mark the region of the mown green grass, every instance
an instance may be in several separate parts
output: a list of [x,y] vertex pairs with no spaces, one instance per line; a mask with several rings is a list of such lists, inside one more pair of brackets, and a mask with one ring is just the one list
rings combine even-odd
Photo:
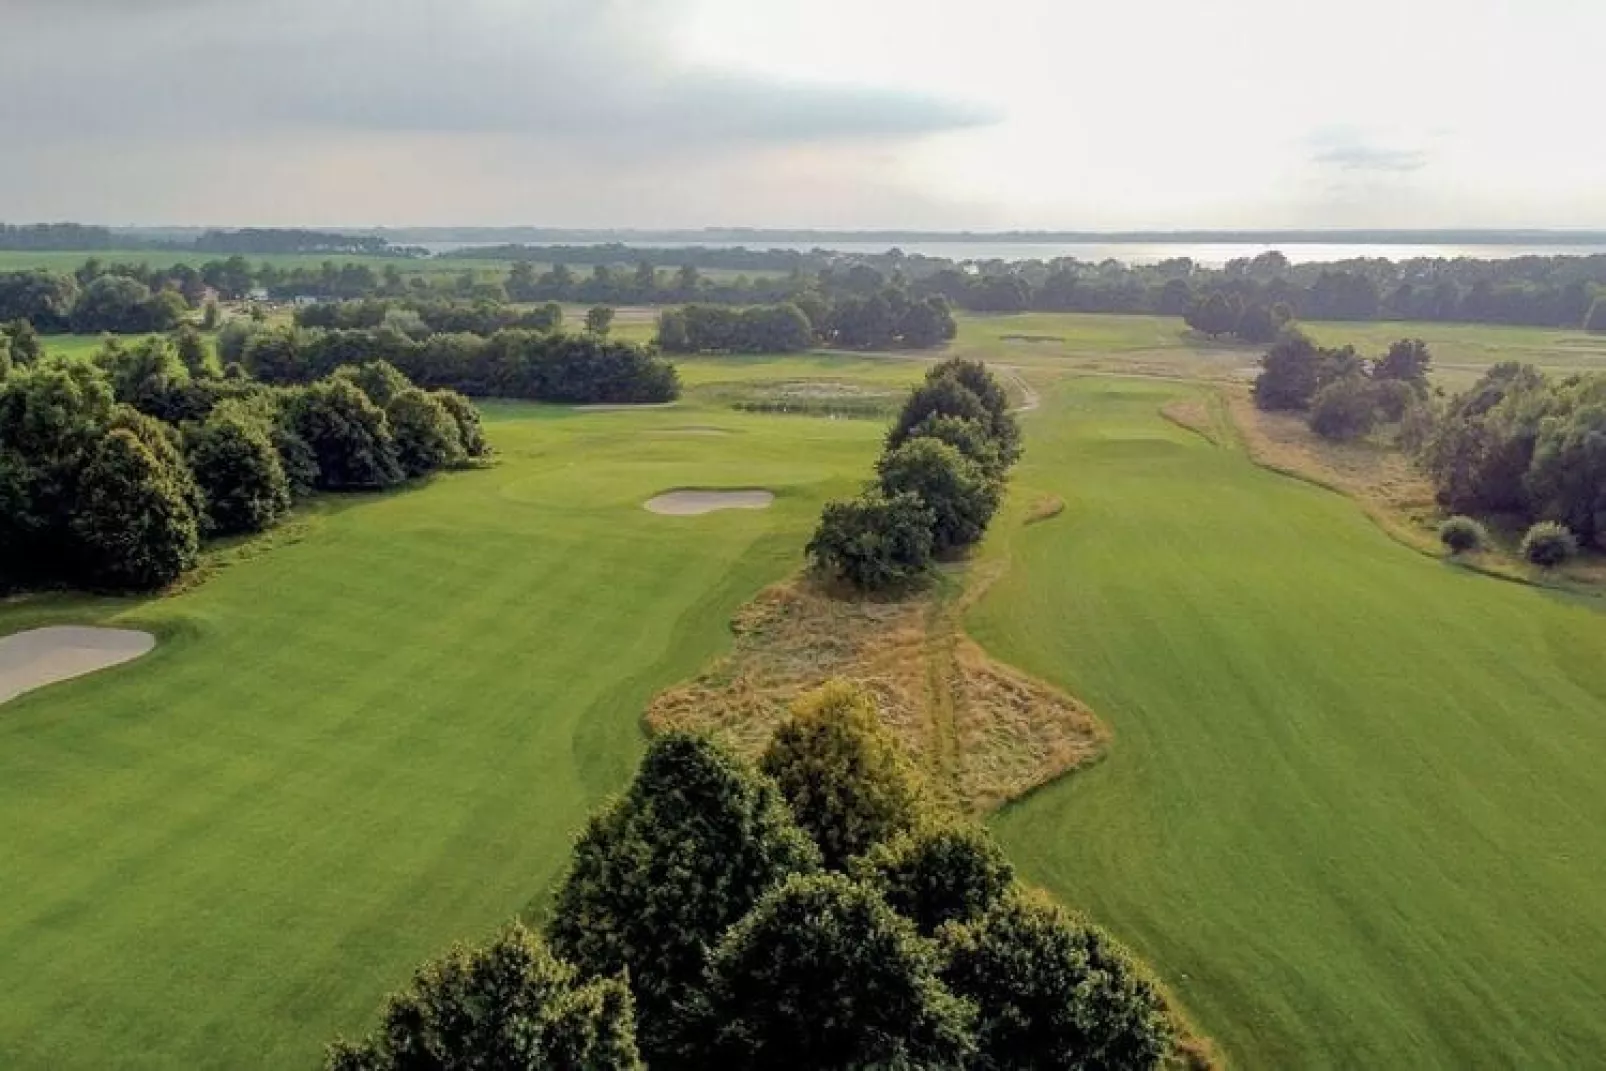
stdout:
[[1057,494],[1068,504],[1060,518],[1023,529],[999,528],[993,551],[1012,555],[1011,567],[969,618],[974,633],[994,654],[1058,683],[1090,703],[1115,731],[1108,759],[1004,812],[995,825],[1023,871],[1111,928],[1145,954],[1238,1067],[1580,1067],[1597,1065],[1606,1042],[1606,799],[1600,775],[1606,761],[1606,615],[1527,587],[1474,575],[1393,544],[1346,499],[1266,471],[1158,418],[1156,409],[1185,386],[1089,378],[1058,383],[1028,422],[1021,486]]
[[[866,422],[746,416],[689,401],[669,410],[590,412],[505,403],[486,406],[500,464],[387,496],[328,499],[184,595],[140,603],[56,599],[0,606],[0,634],[54,620],[110,621],[155,629],[163,638],[154,654],[124,667],[31,694],[0,708],[0,828],[5,830],[0,922],[0,1067],[287,1067],[313,1065],[331,1034],[371,1025],[384,994],[454,939],[479,939],[537,900],[556,874],[589,807],[625,783],[642,746],[638,716],[655,690],[694,673],[726,644],[729,615],[762,586],[794,569],[823,497],[850,491],[868,472],[882,429]],[[679,519],[648,514],[639,504],[659,490],[685,486],[771,487],[776,507]],[[835,359],[832,378],[888,375],[883,364]],[[728,373],[718,361],[688,364],[688,379],[713,382]]]

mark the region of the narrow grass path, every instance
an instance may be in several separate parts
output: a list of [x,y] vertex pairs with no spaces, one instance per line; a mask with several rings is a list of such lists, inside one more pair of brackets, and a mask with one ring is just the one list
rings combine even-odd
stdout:
[[968,629],[994,654],[1059,684],[1090,703],[1116,734],[1107,761],[1033,795],[996,819],[997,829],[1026,874],[1090,913],[1146,954],[1238,1067],[1598,1067],[1606,1044],[1606,791],[1606,616],[1583,605],[1439,564],[1395,544],[1345,498],[1274,474],[1159,417],[1156,410],[1188,387],[1086,378],[1047,388],[1041,410],[1026,417],[1029,449],[1020,481],[1063,497],[1065,513],[1043,523],[997,531],[1012,566],[967,618]]

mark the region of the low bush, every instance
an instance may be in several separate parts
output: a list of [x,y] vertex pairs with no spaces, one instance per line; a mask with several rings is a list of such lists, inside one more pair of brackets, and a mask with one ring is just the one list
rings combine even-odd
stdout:
[[1488,535],[1483,525],[1474,519],[1463,515],[1457,515],[1449,518],[1440,525],[1438,532],[1441,543],[1453,553],[1458,554],[1480,550],[1488,545]]
[[1578,546],[1575,536],[1567,527],[1555,522],[1541,521],[1530,527],[1525,534],[1521,544],[1521,553],[1524,559],[1540,568],[1551,569],[1565,563],[1577,554]]

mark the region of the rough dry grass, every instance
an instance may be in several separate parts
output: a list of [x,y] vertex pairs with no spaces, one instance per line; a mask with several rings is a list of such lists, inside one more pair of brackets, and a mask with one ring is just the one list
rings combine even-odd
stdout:
[[692,680],[661,693],[649,707],[645,718],[650,730],[689,729],[713,731],[749,757],[760,753],[796,696],[832,676],[859,680],[875,694],[883,719],[922,766],[936,792],[948,802],[971,813],[985,813],[1097,757],[1107,733],[1087,708],[1043,683],[995,661],[956,628],[956,611],[967,602],[937,588],[892,602],[835,597],[805,578],[774,585],[740,610],[733,620],[734,649]]

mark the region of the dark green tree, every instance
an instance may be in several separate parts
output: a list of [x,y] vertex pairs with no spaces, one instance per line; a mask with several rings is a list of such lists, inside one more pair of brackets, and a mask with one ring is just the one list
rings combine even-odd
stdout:
[[973,922],[995,906],[1014,886],[1014,869],[996,842],[982,826],[951,820],[925,824],[878,845],[862,857],[854,873],[879,893],[896,912],[913,922],[923,936],[933,936],[944,924]]
[[771,892],[722,940],[712,958],[706,1027],[710,1048],[701,1066],[758,1071],[854,1071],[865,1068],[963,1069],[971,1050],[970,1009],[939,983],[932,948],[871,889],[838,874],[794,878]]
[[307,445],[315,456],[318,472],[316,487],[327,490],[374,490],[394,485],[403,478],[391,430],[384,413],[356,385],[346,380],[332,379],[311,385],[291,395],[286,404],[289,430]]
[[1542,420],[1526,479],[1528,495],[1538,515],[1564,524],[1584,545],[1599,542],[1606,533],[1606,403],[1591,402],[1574,406],[1570,412]]
[[416,388],[408,388],[395,395],[386,407],[386,415],[392,431],[397,457],[404,472],[411,477],[418,477],[440,469],[462,464],[467,456],[456,419],[439,398]]
[[1000,485],[952,446],[931,437],[914,438],[883,455],[877,465],[882,493],[890,499],[904,493],[918,496],[933,514],[932,545],[934,553],[941,554],[972,545],[981,539],[1000,502]]
[[196,517],[169,469],[130,431],[118,428],[104,436],[82,473],[71,527],[93,581],[116,589],[153,590],[173,582],[195,563],[199,539]]
[[586,330],[592,334],[600,336],[608,335],[615,317],[615,310],[607,306],[595,306],[588,310],[585,317]]
[[225,406],[187,433],[188,457],[196,479],[205,495],[209,530],[221,535],[257,532],[270,527],[291,508],[291,487],[267,425]]
[[29,366],[38,362],[43,355],[43,348],[38,333],[31,322],[25,319],[19,319],[12,322],[6,330],[10,358],[14,366]]
[[[1013,465],[1020,455],[1020,434],[1018,425],[1010,408],[1007,393],[984,362],[959,358],[951,358],[934,366],[927,373],[928,385],[947,380],[954,381],[977,397],[987,413],[987,426],[998,447],[1002,459],[1006,465]],[[945,412],[945,416],[965,416],[959,412]],[[898,421],[901,427],[910,413]]]
[[217,378],[221,376],[221,368],[202,334],[193,327],[187,325],[180,328],[173,338],[177,357],[192,378]]
[[1606,333],[1606,296],[1601,296],[1596,298],[1590,306],[1584,322],[1584,330],[1594,333]]
[[1325,439],[1346,440],[1362,437],[1372,431],[1378,420],[1377,396],[1371,381],[1359,376],[1352,376],[1331,383],[1321,388],[1313,398],[1310,410],[1310,427]]
[[377,406],[384,410],[396,396],[414,387],[407,376],[386,360],[373,360],[355,364],[345,364],[336,369],[332,376],[352,382]]
[[570,872],[558,892],[547,934],[555,950],[591,976],[612,976],[626,971],[636,1000],[640,1049],[653,1068],[698,1067],[687,1032],[702,992],[708,949],[772,887],[790,875],[816,869],[819,855],[794,822],[776,788],[724,748],[704,738],[671,732],[653,741],[627,794],[592,817],[577,843]]
[[1419,339],[1403,339],[1393,343],[1385,355],[1374,363],[1370,373],[1373,379],[1379,381],[1391,380],[1403,382],[1420,391],[1426,391],[1432,364],[1431,354],[1425,342]]
[[634,1011],[627,985],[617,978],[582,982],[573,967],[554,956],[539,939],[516,924],[484,948],[454,947],[445,956],[419,969],[407,991],[391,996],[378,1032],[361,1042],[336,1041],[327,1052],[328,1071],[633,1071],[643,1067],[634,1039]]
[[861,686],[844,680],[833,680],[798,698],[787,719],[778,727],[761,759],[761,770],[775,780],[797,820],[819,848],[827,868],[838,869],[875,846],[916,827],[924,812],[919,781],[911,763],[880,719],[874,697]]
[[1174,1048],[1176,1029],[1162,994],[1143,968],[1115,941],[1046,900],[1020,895],[1006,896],[976,923],[943,930],[944,965],[940,975],[953,992],[973,1003],[980,1013],[975,1023],[978,1052],[967,1066],[982,1071],[1063,1071],[1134,1071],[1162,1067]]
[[472,459],[488,456],[491,451],[484,434],[479,410],[463,394],[450,390],[433,391],[434,396],[452,417],[457,426],[460,442],[467,457]]
[[1252,387],[1256,406],[1264,410],[1294,410],[1307,408],[1319,385],[1317,367],[1321,352],[1308,336],[1297,330],[1287,330],[1261,358],[1261,371]]
[[881,591],[909,584],[924,576],[932,566],[934,513],[916,494],[904,494],[888,497],[873,489],[852,500],[828,502],[805,552],[817,568],[863,591]]
[[1007,464],[1001,455],[997,441],[981,421],[933,414],[911,429],[904,443],[921,438],[930,438],[947,444],[974,463],[982,472],[995,481],[1002,480],[1007,473]]

